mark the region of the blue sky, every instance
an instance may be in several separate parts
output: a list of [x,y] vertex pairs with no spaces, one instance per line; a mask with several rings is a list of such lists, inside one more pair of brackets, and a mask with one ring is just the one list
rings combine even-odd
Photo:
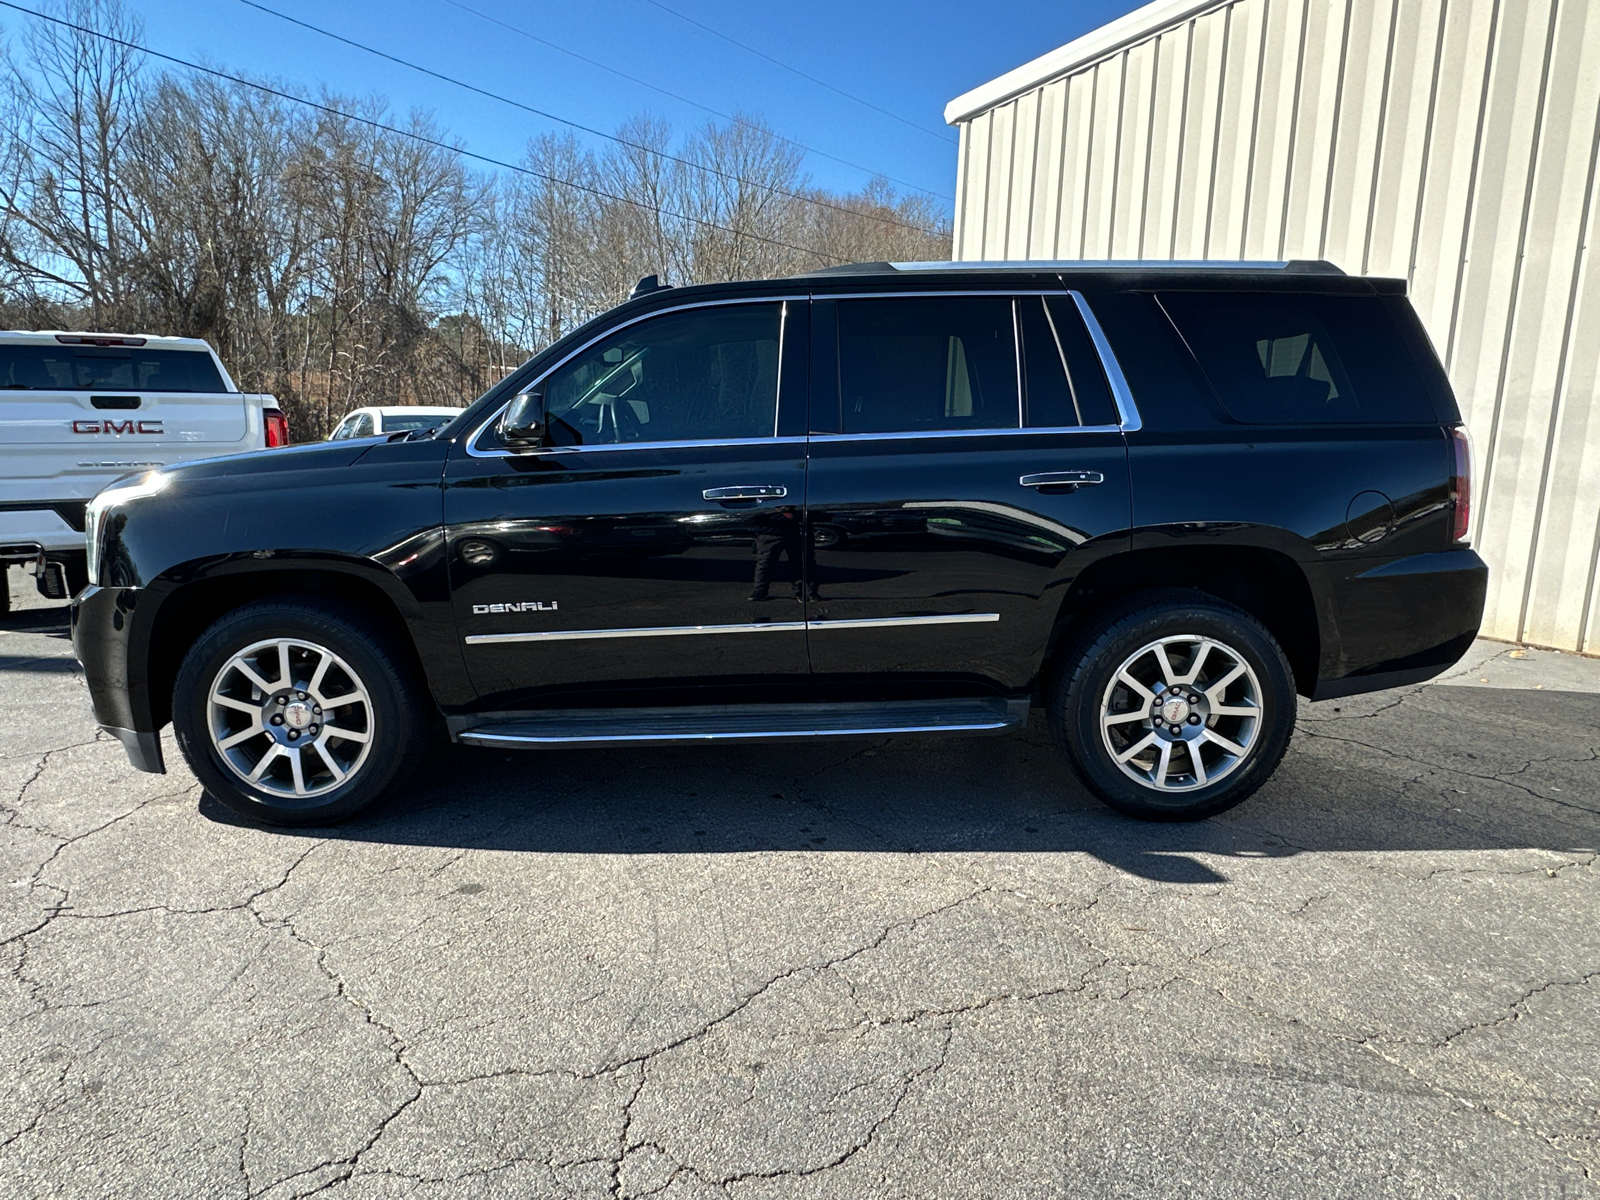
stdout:
[[[1037,0],[933,0],[891,5],[825,0],[798,5],[736,3],[732,0],[660,0],[670,8],[911,122],[901,123],[738,48],[645,0],[592,0],[580,4],[461,0],[461,4],[711,108],[761,115],[786,137],[946,197],[953,194],[957,134],[941,120],[947,100],[1138,6],[1133,0],[1042,3]],[[561,116],[608,131],[645,109],[684,129],[709,119],[708,114],[482,20],[446,0],[260,0],[279,11]],[[171,54],[355,95],[383,94],[400,110],[428,109],[473,151],[516,161],[530,137],[561,127],[321,37],[233,0],[124,0],[145,21],[147,45]],[[841,190],[857,189],[869,175],[815,154],[805,164],[818,184]],[[22,18],[5,12],[0,18],[13,31]]]

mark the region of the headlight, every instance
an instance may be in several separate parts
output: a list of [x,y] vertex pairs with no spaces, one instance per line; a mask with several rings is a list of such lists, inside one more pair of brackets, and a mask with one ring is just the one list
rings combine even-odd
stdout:
[[160,472],[152,472],[140,478],[124,483],[115,484],[101,491],[87,505],[85,513],[86,565],[89,584],[99,584],[100,528],[103,514],[109,507],[157,494],[167,486],[170,476]]

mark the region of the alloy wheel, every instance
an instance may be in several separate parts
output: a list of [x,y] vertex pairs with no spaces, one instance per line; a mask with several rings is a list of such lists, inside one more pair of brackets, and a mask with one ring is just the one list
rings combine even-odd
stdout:
[[1165,793],[1194,790],[1214,784],[1234,772],[1253,753],[1262,724],[1262,689],[1254,670],[1238,651],[1214,638],[1198,635],[1175,635],[1150,642],[1129,656],[1113,675],[1100,700],[1099,723],[1105,747],[1120,770],[1146,788]]
[[207,693],[207,726],[215,751],[230,770],[254,788],[283,799],[308,799],[328,793],[350,781],[366,763],[375,731],[375,712],[368,689],[350,665],[330,649],[300,638],[276,638],[255,642],[232,655],[219,670]]

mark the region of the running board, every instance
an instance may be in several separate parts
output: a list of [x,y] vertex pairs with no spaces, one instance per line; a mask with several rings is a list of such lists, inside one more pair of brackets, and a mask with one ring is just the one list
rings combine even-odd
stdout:
[[871,703],[772,704],[604,709],[576,709],[484,714],[449,718],[451,736],[463,744],[511,749],[687,744],[718,741],[798,741],[827,738],[908,734],[983,735],[1003,733],[1027,723],[1029,699],[979,698]]

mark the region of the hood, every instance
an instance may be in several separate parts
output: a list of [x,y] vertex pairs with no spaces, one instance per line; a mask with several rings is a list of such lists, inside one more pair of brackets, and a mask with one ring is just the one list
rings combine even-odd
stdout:
[[383,438],[333,442],[317,442],[287,447],[258,450],[192,461],[169,468],[163,473],[173,476],[173,482],[193,482],[224,477],[234,479],[244,476],[272,475],[348,467],[375,445],[382,444]]

